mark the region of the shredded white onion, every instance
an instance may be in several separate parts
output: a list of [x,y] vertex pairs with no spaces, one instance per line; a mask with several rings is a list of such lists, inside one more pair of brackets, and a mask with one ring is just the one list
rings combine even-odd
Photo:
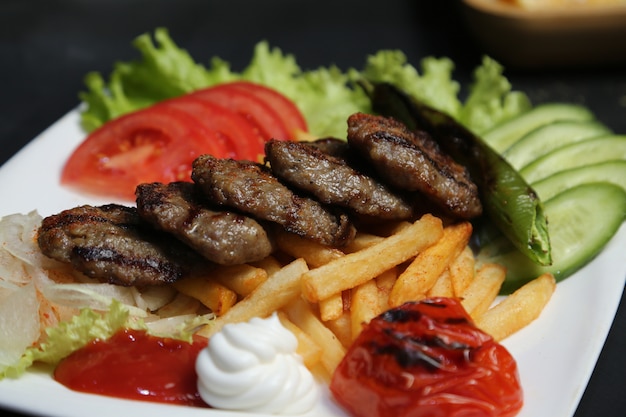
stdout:
[[198,313],[206,310],[197,299],[182,295],[171,286],[164,286],[140,288],[119,286],[100,282],[76,271],[68,265],[51,259],[42,254],[36,241],[37,231],[43,219],[35,210],[27,214],[14,214],[0,218],[0,309],[0,369],[16,362],[27,347],[46,339],[45,327],[57,325],[61,321],[68,320],[83,308],[90,308],[95,311],[107,311],[113,300],[117,300],[128,310],[132,320],[143,320],[151,331],[166,334],[183,330],[185,326],[193,326],[214,318],[212,314]]
[[42,218],[35,210],[27,214],[14,214],[3,217],[0,221],[0,242],[3,242],[3,249],[19,260],[27,264],[42,268],[50,268],[57,267],[60,263],[43,255],[37,246],[36,241],[37,230],[41,224]]
[[19,288],[5,295],[0,301],[0,367],[8,366],[14,364],[21,356],[25,350],[39,339],[40,335],[39,312],[39,304],[34,283],[30,283]]

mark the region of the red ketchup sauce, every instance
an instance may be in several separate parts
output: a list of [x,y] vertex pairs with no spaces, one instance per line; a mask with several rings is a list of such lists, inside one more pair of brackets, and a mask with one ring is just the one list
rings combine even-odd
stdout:
[[143,331],[125,329],[118,332],[106,340],[95,340],[70,355],[59,363],[54,373],[54,379],[72,390],[121,398],[192,406],[207,407],[200,397],[196,387],[197,379],[195,363],[198,354],[208,344],[205,338],[195,338],[193,343],[172,339],[152,336]]

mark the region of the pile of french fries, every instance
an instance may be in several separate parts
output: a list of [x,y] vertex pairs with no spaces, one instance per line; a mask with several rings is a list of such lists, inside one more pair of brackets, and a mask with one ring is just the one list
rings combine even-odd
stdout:
[[472,227],[468,221],[445,225],[442,220],[428,213],[416,221],[394,223],[378,233],[360,231],[353,242],[342,250],[321,245],[286,232],[277,235],[277,252],[259,263],[219,267],[208,276],[188,278],[173,284],[180,293],[198,302],[215,313],[217,319],[199,331],[200,336],[210,337],[228,323],[247,321],[254,317],[266,317],[277,311],[283,324],[295,334],[299,342],[298,351],[307,367],[326,382],[366,323],[389,308],[430,297],[458,297],[477,325],[498,340],[504,339],[536,319],[548,302],[556,286],[554,277],[548,274],[542,275],[506,297],[497,297],[507,272],[498,264],[478,264],[469,246]]

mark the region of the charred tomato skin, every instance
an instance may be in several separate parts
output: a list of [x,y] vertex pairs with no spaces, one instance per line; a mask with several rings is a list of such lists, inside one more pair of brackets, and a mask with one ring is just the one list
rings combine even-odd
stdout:
[[330,389],[337,402],[356,417],[511,417],[517,414],[523,405],[523,395],[516,362],[506,348],[475,326],[459,300],[451,298],[432,298],[418,302],[409,302],[388,311],[373,319],[363,330],[354,342],[332,376]]

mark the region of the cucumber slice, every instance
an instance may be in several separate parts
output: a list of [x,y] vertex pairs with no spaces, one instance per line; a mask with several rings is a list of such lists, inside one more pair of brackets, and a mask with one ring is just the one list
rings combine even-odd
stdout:
[[622,160],[626,159],[626,135],[609,135],[589,139],[559,148],[547,154],[524,167],[519,172],[531,185],[536,182],[558,172],[568,169],[613,160]]
[[563,191],[581,184],[593,182],[609,182],[622,187],[626,192],[626,160],[619,160],[615,161],[608,161],[565,170],[552,175],[537,182],[531,185],[542,201],[546,201]]
[[611,134],[612,133],[608,127],[598,121],[561,120],[542,126],[530,132],[518,140],[502,154],[512,166],[518,170],[540,157],[560,147],[594,137]]
[[543,125],[559,120],[592,120],[596,118],[591,111],[583,106],[566,103],[549,103],[539,105],[515,118],[506,121],[494,127],[482,135],[483,139],[495,150],[499,153],[503,152],[519,139],[531,131]]
[[580,185],[563,192],[544,203],[549,222],[553,261],[552,266],[541,266],[532,262],[517,250],[504,253],[486,250],[478,255],[479,262],[497,262],[507,267],[507,277],[501,292],[506,295],[543,273],[550,272],[559,281],[569,276],[592,260],[615,234],[626,217],[626,193],[623,188],[611,183],[600,182]]

